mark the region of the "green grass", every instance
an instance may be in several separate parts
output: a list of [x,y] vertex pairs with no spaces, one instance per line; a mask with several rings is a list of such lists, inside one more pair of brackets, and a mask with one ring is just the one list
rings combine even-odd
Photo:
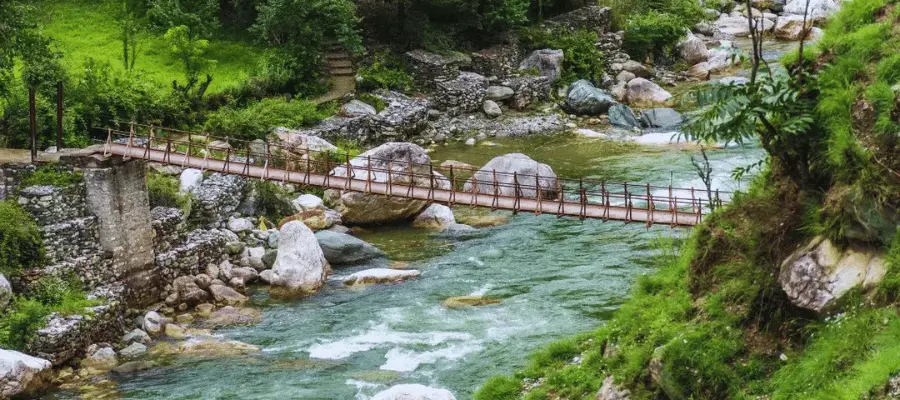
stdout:
[[[122,49],[116,15],[120,8],[119,2],[107,0],[47,0],[39,9],[44,11],[44,33],[55,39],[57,48],[64,53],[63,64],[68,71],[73,72],[81,70],[89,59],[108,64],[117,72],[123,72]],[[206,57],[217,61],[209,72],[214,78],[209,89],[210,93],[220,92],[245,80],[263,54],[262,50],[243,41],[212,37]],[[160,84],[162,90],[169,90],[172,81],[177,79],[184,83],[184,76],[181,64],[169,54],[168,47],[160,34],[141,32],[138,36],[138,49],[134,71],[147,79]]]

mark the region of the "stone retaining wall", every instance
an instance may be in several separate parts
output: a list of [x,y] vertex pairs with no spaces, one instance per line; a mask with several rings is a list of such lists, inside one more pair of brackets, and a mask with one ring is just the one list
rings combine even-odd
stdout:
[[509,87],[513,89],[514,93],[513,97],[507,101],[511,108],[522,110],[533,104],[548,100],[551,93],[551,83],[548,77],[542,76],[529,76],[511,77],[503,81],[500,85]]
[[181,276],[192,276],[201,273],[208,264],[218,264],[229,257],[225,251],[227,244],[239,240],[235,234],[220,230],[207,230],[199,229],[188,234],[183,244],[168,251],[156,254],[155,262],[164,281],[168,283]]
[[454,116],[477,111],[481,108],[484,101],[486,91],[488,84],[487,80],[484,76],[471,72],[463,72],[454,79],[436,83],[435,101],[438,108],[446,111],[448,115]]
[[39,226],[46,226],[85,216],[85,187],[83,183],[79,183],[63,188],[45,185],[31,186],[22,189],[19,193],[18,203],[33,216]]
[[156,207],[151,210],[151,224],[154,230],[154,249],[157,254],[168,250],[179,243],[183,239],[182,234],[182,230],[184,222],[184,214],[179,208]]
[[200,186],[195,190],[190,219],[195,222],[209,228],[216,228],[221,227],[228,217],[234,214],[244,197],[248,184],[248,180],[240,176],[217,173],[212,173],[208,178],[204,179]]
[[414,50],[406,53],[405,56],[406,65],[414,80],[415,85],[421,89],[428,91],[434,90],[437,82],[449,80],[456,78],[459,74],[461,66],[465,66],[471,64],[471,59],[464,55],[450,56],[441,55],[421,50]]
[[32,172],[36,169],[33,165],[17,164],[2,164],[0,167],[0,201],[8,199],[15,199],[18,195],[18,187],[22,177],[27,173]]
[[479,51],[472,54],[471,70],[484,76],[491,77],[503,78],[516,72],[521,57],[518,40],[510,40],[511,43],[498,44]]

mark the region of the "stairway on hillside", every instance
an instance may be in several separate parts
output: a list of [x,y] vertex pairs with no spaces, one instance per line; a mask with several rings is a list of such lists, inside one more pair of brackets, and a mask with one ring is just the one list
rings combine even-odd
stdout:
[[315,102],[322,103],[338,99],[349,93],[355,92],[356,86],[356,73],[352,58],[343,46],[335,45],[330,47],[325,57],[328,69],[329,81],[330,87],[328,92],[314,99]]

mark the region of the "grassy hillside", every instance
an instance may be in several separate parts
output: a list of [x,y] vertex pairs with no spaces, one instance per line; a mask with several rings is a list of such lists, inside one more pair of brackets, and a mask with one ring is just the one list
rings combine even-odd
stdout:
[[[124,71],[122,43],[120,39],[120,29],[117,16],[121,8],[120,2],[112,0],[46,0],[39,9],[43,13],[42,18],[45,24],[44,32],[55,39],[59,50],[64,53],[63,64],[71,72],[80,70],[89,59],[108,64],[116,71]],[[210,92],[217,92],[246,80],[264,51],[245,41],[217,38],[210,40],[207,57],[217,61],[209,72],[214,79],[210,87]],[[168,47],[160,34],[141,32],[138,36],[138,51],[134,69],[143,77],[158,83],[167,90],[175,79],[183,79],[182,65],[171,57]]]
[[[671,250],[661,257],[659,273],[639,279],[631,297],[607,324],[594,332],[553,344],[533,356],[530,366],[514,375],[490,379],[475,396],[476,400],[547,399],[594,399],[605,378],[612,375],[617,386],[630,391],[632,399],[888,399],[888,381],[900,375],[900,234],[897,229],[900,204],[900,36],[900,8],[895,0],[852,0],[828,24],[825,36],[808,55],[814,79],[802,94],[816,103],[810,130],[799,134],[823,139],[810,164],[824,180],[805,190],[774,161],[748,192],[737,196],[731,206],[714,214],[696,228],[678,256]],[[885,250],[888,273],[876,289],[864,292],[856,289],[845,295],[833,311],[820,315],[791,305],[778,282],[781,261],[802,243],[819,234],[839,243],[861,243]]]

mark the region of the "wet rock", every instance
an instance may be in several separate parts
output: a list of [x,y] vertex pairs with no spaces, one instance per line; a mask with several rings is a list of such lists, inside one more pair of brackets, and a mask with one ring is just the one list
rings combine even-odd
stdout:
[[665,104],[672,98],[671,94],[652,82],[643,78],[637,78],[628,82],[625,87],[627,100],[630,105],[640,107],[650,107]]
[[492,118],[496,118],[502,115],[502,111],[499,105],[495,101],[491,100],[485,100],[483,103],[482,109],[486,116]]
[[788,257],[782,264],[779,279],[781,286],[793,304],[818,312],[824,311],[854,287],[871,288],[878,284],[887,272],[883,253],[872,249],[855,246],[842,250],[827,239],[817,237]]
[[147,348],[144,344],[135,342],[126,347],[119,351],[119,355],[126,359],[130,358],[134,358],[142,355],[147,352]]
[[184,339],[186,336],[186,332],[185,328],[175,324],[167,324],[165,328],[165,335],[171,338],[176,339]]
[[136,343],[149,343],[151,340],[150,336],[144,331],[140,329],[135,329],[130,332],[126,334],[122,337],[122,342],[127,344]]
[[316,232],[315,237],[326,260],[330,263],[334,265],[354,264],[374,259],[385,258],[386,254],[375,246],[362,240],[350,235],[327,230]]
[[353,100],[345,104],[341,108],[341,115],[347,117],[351,117],[373,116],[377,114],[376,109],[370,105],[359,100]]
[[273,270],[276,277],[274,285],[282,287],[291,292],[309,292],[314,291],[322,285],[325,279],[327,271],[327,262],[315,236],[312,231],[301,222],[293,221],[283,225],[279,233],[279,248]]
[[441,234],[447,236],[456,237],[467,236],[478,231],[471,226],[463,224],[457,223],[446,225],[441,232]]
[[179,191],[183,193],[191,193],[198,188],[202,182],[203,178],[203,172],[197,169],[188,168],[181,172],[179,179]]
[[[358,177],[367,177],[369,172],[368,165],[371,159],[371,177],[379,182],[386,182],[388,178],[387,170],[390,165],[391,172],[392,185],[412,185],[426,187],[430,186],[433,180],[437,188],[449,188],[449,181],[442,176],[429,177],[431,160],[424,149],[414,144],[408,143],[390,142],[370,150],[351,160],[352,173]],[[365,224],[389,222],[408,219],[422,210],[428,203],[427,201],[406,199],[396,196],[391,197],[374,195],[351,191],[341,192],[331,190],[326,193],[336,193],[338,198],[334,207],[342,216],[344,224]],[[331,171],[334,176],[344,177],[350,174],[346,166],[341,166]],[[411,180],[408,173],[410,160],[412,164],[413,176]]]
[[616,102],[609,94],[595,87],[588,80],[579,80],[570,85],[567,91],[565,103],[567,109],[572,112],[581,115],[599,115],[604,113]]
[[209,289],[217,304],[236,305],[243,304],[248,300],[247,297],[239,293],[230,287],[222,285],[211,285]]
[[580,128],[582,129],[578,129],[574,132],[581,136],[591,138],[606,138],[610,137],[607,134],[588,129]]
[[[175,321],[176,323],[184,325],[190,324],[194,319],[193,315],[192,315],[188,313],[183,313],[185,314],[180,314],[176,316]],[[206,304],[208,303],[203,303]]]
[[91,370],[91,374],[94,374],[104,372],[114,368],[118,363],[115,350],[111,347],[107,346],[91,346],[96,348],[92,350],[91,348],[88,349],[89,355],[82,361],[81,365],[83,369]]
[[209,316],[215,308],[216,307],[212,304],[208,303],[204,303],[199,305],[195,307],[195,310],[199,316],[204,317]]
[[418,228],[441,230],[448,225],[456,223],[456,221],[452,211],[448,206],[435,203],[429,206],[418,215],[412,222],[412,226]]
[[347,285],[361,285],[396,282],[419,276],[421,273],[417,270],[400,270],[385,268],[374,268],[365,270],[340,278],[343,283]]
[[670,128],[675,127],[683,123],[684,119],[681,115],[673,109],[669,108],[653,108],[655,109],[644,110],[641,114],[641,124],[646,128]]
[[608,111],[609,120],[610,124],[627,129],[632,129],[638,127],[638,121],[633,111],[629,106],[622,104],[613,104]]
[[543,49],[534,51],[520,63],[519,70],[537,69],[541,75],[548,78],[552,82],[556,82],[559,78],[562,72],[562,63],[564,56],[563,50]]
[[464,191],[471,192],[474,182],[477,186],[477,193],[494,194],[494,171],[496,171],[496,179],[498,184],[497,191],[500,195],[511,196],[516,196],[515,179],[520,184],[519,195],[526,198],[537,198],[536,186],[540,188],[542,198],[546,199],[555,198],[558,188],[557,176],[550,166],[540,163],[521,153],[512,153],[495,157],[482,167],[464,186]]
[[118,374],[127,374],[149,369],[156,367],[158,365],[152,361],[130,361],[122,364],[113,369],[112,371]]
[[630,400],[630,392],[627,390],[620,390],[616,387],[613,376],[607,376],[604,380],[602,385],[595,398],[595,400]]
[[9,398],[19,395],[25,395],[39,389],[49,378],[49,374],[51,370],[51,365],[50,361],[35,357],[15,351],[10,350],[0,349],[0,398]]
[[378,393],[370,400],[456,400],[455,396],[449,391],[445,389],[438,389],[416,384],[403,384],[393,386],[386,390]]
[[262,319],[262,314],[257,310],[249,308],[238,308],[226,306],[210,314],[209,318],[202,322],[201,326],[211,329],[215,329],[228,326],[243,325],[250,325],[259,323]]
[[472,307],[496,304],[502,303],[500,299],[482,296],[460,296],[456,297],[452,297],[445,299],[442,303],[443,306],[447,308],[457,308]]
[[186,303],[191,306],[207,301],[208,297],[208,293],[199,287],[195,282],[195,278],[191,276],[183,276],[175,279],[173,283],[173,287],[178,300],[180,302]]
[[268,269],[261,272],[260,271],[259,277],[260,281],[261,281],[266,284],[271,284],[275,281],[276,277],[275,272],[270,269]]
[[176,350],[177,353],[196,356],[202,356],[216,358],[228,356],[233,356],[259,352],[260,348],[254,345],[234,340],[224,340],[208,336],[194,337],[186,341],[179,344]]

